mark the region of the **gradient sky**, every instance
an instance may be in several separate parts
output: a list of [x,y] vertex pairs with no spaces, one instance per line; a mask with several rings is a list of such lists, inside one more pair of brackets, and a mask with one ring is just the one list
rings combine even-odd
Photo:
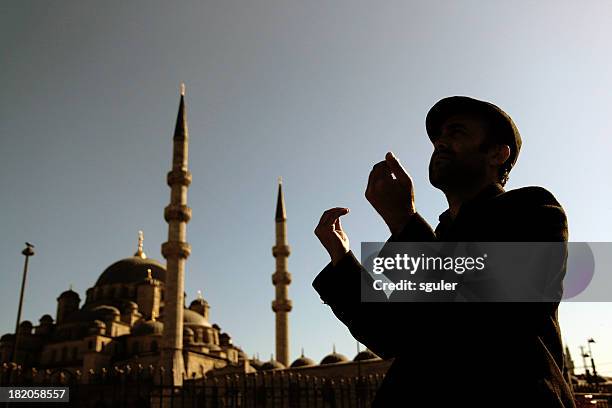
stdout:
[[[612,4],[608,1],[384,1],[217,1],[2,1],[0,16],[0,332],[13,332],[26,240],[35,243],[22,318],[36,322],[45,312],[55,316],[56,297],[71,284],[82,296],[108,265],[135,252],[139,228],[145,231],[145,253],[161,262],[160,246],[168,234],[162,211],[170,199],[164,176],[170,168],[172,135],[178,104],[179,82],[186,82],[192,182],[188,197],[194,215],[187,232],[193,251],[187,265],[186,288],[189,303],[200,289],[211,306],[211,317],[248,353],[267,359],[274,349],[273,314],[271,310],[276,179],[283,175],[287,209],[294,310],[291,314],[291,359],[298,357],[301,349],[318,361],[336,345],[339,352],[354,357],[356,342],[311,289],[311,281],[329,259],[312,232],[323,210],[338,205],[352,208],[343,224],[357,253],[360,241],[385,241],[387,229],[363,196],[370,167],[392,149],[415,179],[417,209],[434,225],[447,204],[443,195],[428,183],[427,166],[432,149],[423,125],[427,110],[441,97],[462,94],[493,101],[512,115],[523,136],[523,149],[506,188],[540,184],[554,193],[568,213],[571,241],[611,241],[612,122]],[[594,336],[593,351],[601,372],[612,376],[612,304],[564,304],[560,308],[561,329],[577,365],[581,365],[578,347]]]

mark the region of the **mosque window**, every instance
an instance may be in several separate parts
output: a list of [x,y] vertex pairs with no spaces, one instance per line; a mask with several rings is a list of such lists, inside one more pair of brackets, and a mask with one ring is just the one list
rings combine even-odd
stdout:
[[88,343],[88,350],[92,350],[93,348],[93,341],[90,340]]
[[158,345],[157,341],[154,340],[151,342],[150,349],[152,352],[157,352],[158,350]]
[[72,360],[76,360],[77,359],[78,351],[78,350],[75,346],[72,350],[71,360],[72,358]]
[[139,350],[139,342],[137,341],[136,340],[133,344],[132,349],[133,347],[133,352],[134,354],[138,354]]
[[61,361],[66,361],[68,357],[68,349],[67,347],[63,347],[61,353]]
[[57,358],[57,351],[56,349],[52,349],[51,352],[51,356],[50,358],[51,362],[55,362]]

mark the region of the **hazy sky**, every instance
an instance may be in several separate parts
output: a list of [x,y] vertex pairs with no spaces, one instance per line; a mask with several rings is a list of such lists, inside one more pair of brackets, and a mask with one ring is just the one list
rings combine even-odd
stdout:
[[[323,209],[338,205],[352,208],[343,222],[357,254],[360,241],[385,241],[387,229],[363,196],[369,169],[392,149],[415,179],[417,209],[434,225],[447,204],[442,194],[428,183],[427,166],[432,149],[423,125],[428,108],[444,96],[463,94],[493,101],[513,116],[523,136],[523,149],[506,188],[540,184],[554,193],[568,213],[571,241],[611,241],[612,109],[612,4],[608,1],[384,1],[184,1],[2,1],[0,20],[0,332],[13,332],[25,241],[35,244],[22,318],[36,322],[45,312],[55,316],[56,297],[71,284],[82,296],[109,264],[135,253],[139,228],[145,231],[145,253],[161,262],[160,245],[168,237],[162,209],[170,202],[165,177],[170,168],[172,135],[178,104],[179,82],[186,82],[192,182],[188,199],[194,215],[187,232],[193,251],[187,265],[186,288],[189,303],[200,289],[211,306],[211,320],[231,334],[236,344],[266,360],[274,349],[274,318],[271,310],[276,179],[283,175],[287,209],[294,310],[291,314],[291,359],[298,357],[302,346],[306,354],[318,361],[336,345],[339,352],[354,357],[355,342],[311,287],[312,280],[329,259],[312,232]],[[578,348],[590,336],[597,341],[593,348],[599,371],[612,376],[612,304],[567,304],[560,305],[561,328],[577,365],[581,365]]]

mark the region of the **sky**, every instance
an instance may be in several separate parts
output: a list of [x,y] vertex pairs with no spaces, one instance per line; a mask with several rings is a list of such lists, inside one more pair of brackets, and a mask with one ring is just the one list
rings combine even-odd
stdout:
[[[201,291],[211,306],[211,321],[220,325],[246,353],[268,359],[274,348],[274,317],[271,311],[275,204],[278,175],[283,176],[292,279],[289,293],[295,307],[290,316],[291,360],[298,357],[303,346],[306,355],[318,361],[335,348],[352,359],[357,344],[311,287],[313,278],[330,260],[312,232],[323,210],[344,205],[352,211],[342,222],[357,254],[361,241],[385,241],[389,231],[363,197],[369,170],[392,149],[414,179],[417,210],[433,225],[447,207],[444,195],[428,183],[427,166],[432,149],[424,128],[425,114],[436,101],[449,95],[467,95],[495,102],[512,116],[523,136],[523,148],[506,188],[538,185],[550,189],[567,211],[571,241],[612,241],[611,133],[612,93],[612,4],[608,1],[384,1],[222,1],[9,1],[0,4],[0,325],[0,333],[14,331],[25,241],[35,243],[36,255],[31,259],[22,319],[36,322],[46,312],[55,317],[56,297],[71,285],[82,296],[109,264],[135,253],[138,230],[144,230],[147,256],[164,262],[159,249],[168,236],[162,210],[170,201],[165,178],[171,163],[172,136],[178,105],[180,83],[185,81],[190,140],[189,165],[193,178],[188,200],[194,214],[186,232],[193,251],[187,263],[185,284],[188,303]],[[559,314],[563,337],[579,367],[579,348],[589,337],[599,372],[612,376],[612,303],[561,303]]]

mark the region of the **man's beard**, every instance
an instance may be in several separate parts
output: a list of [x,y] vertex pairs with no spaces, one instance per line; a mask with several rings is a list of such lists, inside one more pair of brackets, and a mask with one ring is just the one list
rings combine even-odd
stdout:
[[472,157],[459,160],[455,157],[447,160],[436,160],[432,157],[429,166],[429,179],[431,184],[435,187],[443,191],[460,191],[480,182],[485,173],[485,168],[480,157]]

